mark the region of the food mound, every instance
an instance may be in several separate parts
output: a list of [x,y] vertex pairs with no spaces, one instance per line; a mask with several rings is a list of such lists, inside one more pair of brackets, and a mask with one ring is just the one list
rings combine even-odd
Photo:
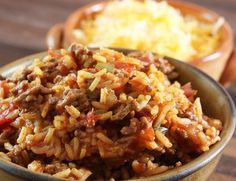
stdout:
[[0,158],[23,166],[34,172],[50,174],[56,177],[74,180],[116,180],[145,177],[158,174],[181,165],[187,163],[201,154],[209,150],[210,146],[220,140],[219,134],[222,127],[221,121],[207,117],[203,114],[199,97],[195,99],[196,91],[192,89],[190,83],[182,85],[173,79],[177,74],[171,64],[163,58],[158,58],[155,54],[144,52],[133,52],[126,56],[119,52],[104,48],[91,50],[79,45],[74,44],[67,50],[55,51],[49,50],[47,56],[35,59],[32,65],[19,70],[7,78],[1,77],[0,86]]
[[141,50],[147,50],[155,52],[161,55],[166,55],[180,60],[189,61],[198,59],[210,55],[218,49],[222,41],[222,33],[221,28],[224,23],[224,19],[220,18],[215,22],[207,22],[190,14],[185,14],[175,7],[165,1],[145,0],[141,1],[137,0],[114,0],[108,2],[104,9],[95,14],[82,19],[78,26],[73,31],[73,39],[80,43],[90,46],[95,46],[118,47]]

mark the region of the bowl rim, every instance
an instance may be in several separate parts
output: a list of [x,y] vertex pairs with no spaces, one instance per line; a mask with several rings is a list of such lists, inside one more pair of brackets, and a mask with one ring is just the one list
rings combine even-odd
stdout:
[[[148,177],[136,179],[130,179],[136,181],[143,181],[166,180],[177,180],[187,176],[193,173],[206,165],[222,151],[231,138],[234,132],[236,121],[236,113],[235,106],[232,99],[229,94],[221,85],[208,75],[200,70],[187,63],[168,57],[164,57],[172,62],[176,62],[182,64],[186,69],[190,69],[204,78],[215,87],[219,90],[227,103],[230,109],[231,114],[229,120],[228,127],[224,128],[225,132],[220,142],[218,142],[211,147],[210,150],[202,154],[195,159],[188,163],[183,165],[180,167],[169,170],[160,174]],[[24,167],[22,167],[14,163],[5,161],[0,159],[0,169],[12,175],[25,179],[35,178],[38,180],[45,180],[56,181],[63,180],[65,179],[60,179],[44,173],[42,174],[31,171]],[[0,74],[6,76],[10,74],[15,71],[18,67],[22,66],[30,65],[35,57],[42,57],[48,54],[46,52],[42,52],[36,54],[30,55],[19,59],[8,64],[4,66],[0,67]],[[125,54],[136,50],[132,50],[120,48],[117,48],[113,50],[120,51]]]
[[[208,55],[191,60],[185,62],[187,62],[197,64],[200,62],[207,62],[212,61],[220,57],[227,51],[229,55],[233,50],[234,46],[234,34],[232,29],[229,23],[224,18],[224,22],[222,26],[224,30],[227,38],[223,39],[223,40],[220,44],[213,52]],[[78,18],[82,16],[80,15],[84,12],[92,11],[97,12],[101,11],[101,6],[105,6],[112,1],[106,0],[95,0],[97,1],[88,4],[79,8],[73,12],[69,15],[65,22],[64,31],[65,36],[67,39],[67,37],[71,38],[72,34],[71,30],[75,28],[71,25],[78,23]],[[166,0],[168,4],[169,4],[174,7],[176,6],[187,7],[192,9],[195,11],[199,10],[200,11],[204,12],[204,16],[201,17],[204,17],[208,21],[210,17],[214,19],[218,19],[223,16],[221,16],[212,10],[199,5],[194,3],[180,0],[179,1],[173,0]],[[161,1],[159,0],[155,0],[156,2]],[[208,18],[208,19],[205,17],[210,16]],[[181,12],[180,8],[178,10]]]

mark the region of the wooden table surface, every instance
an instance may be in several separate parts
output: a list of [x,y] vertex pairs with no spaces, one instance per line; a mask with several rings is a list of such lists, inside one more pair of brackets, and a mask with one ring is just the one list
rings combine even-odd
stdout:
[[[45,36],[49,28],[56,23],[63,22],[71,12],[79,7],[94,1],[92,0],[0,0],[0,66],[8,63],[16,59],[33,53],[42,51],[46,49],[45,42]],[[233,138],[225,149],[221,160],[213,175],[208,179],[212,181],[236,180],[236,133]],[[188,0],[209,8],[221,15],[230,23],[235,33],[236,31],[236,0]],[[236,103],[236,86],[229,90]]]

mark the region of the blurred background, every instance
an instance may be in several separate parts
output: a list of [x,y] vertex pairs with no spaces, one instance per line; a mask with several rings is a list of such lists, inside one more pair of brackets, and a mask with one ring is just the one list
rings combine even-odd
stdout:
[[[71,12],[84,5],[90,3],[95,2],[95,0],[0,0],[0,66],[5,64],[20,57],[37,52],[42,51],[46,49],[45,41],[45,37],[47,32],[50,27],[57,23],[64,22]],[[189,0],[189,2],[193,2],[211,9],[224,17],[231,25],[236,32],[236,0]]]
[[[94,2],[94,0],[0,0],[0,66],[8,63],[18,58],[34,53],[46,50],[45,36],[50,27],[57,23],[64,22],[71,12],[80,7],[86,4]],[[236,133],[227,148],[225,149],[224,154],[215,172],[211,177],[210,180],[214,181],[221,180],[236,180],[236,159],[235,155],[236,151]],[[236,29],[236,0],[188,0],[213,10],[222,16],[229,22],[233,29],[235,35]],[[230,89],[229,90],[232,96],[236,95],[235,87]]]

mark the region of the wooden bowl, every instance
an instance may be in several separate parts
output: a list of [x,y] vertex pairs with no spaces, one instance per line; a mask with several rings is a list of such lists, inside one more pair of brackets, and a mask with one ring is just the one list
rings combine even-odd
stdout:
[[[73,30],[79,27],[81,20],[95,15],[103,10],[107,5],[110,1],[101,1],[83,7],[77,10],[70,15],[64,24],[58,24],[52,27],[49,31],[46,40],[48,48],[57,49],[63,47],[67,47],[76,40],[73,34]],[[218,49],[216,51],[209,55],[196,60],[191,61],[190,63],[208,74],[216,80],[220,80],[219,79],[232,52],[234,46],[233,43],[233,33],[231,28],[227,22],[224,23],[220,31],[222,42]],[[194,4],[189,3],[181,1],[169,0],[168,3],[172,6],[179,10],[185,15],[191,15],[198,18],[201,21],[213,23],[217,21],[220,16],[210,10],[207,9]]]
[[[206,180],[214,170],[221,156],[222,151],[225,147],[234,133],[235,125],[236,114],[234,105],[230,97],[225,89],[218,83],[206,74],[190,65],[183,62],[179,61],[169,58],[167,58],[175,67],[180,76],[178,81],[183,84],[187,82],[191,82],[194,88],[194,89],[198,90],[198,95],[201,99],[202,104],[204,112],[208,115],[218,119],[222,120],[223,124],[223,128],[220,135],[221,137],[221,141],[212,146],[209,151],[204,153],[195,159],[188,163],[180,167],[172,169],[160,174],[145,178],[141,179],[136,179],[136,181],[159,181],[163,180],[170,181],[176,180],[191,181],[191,180],[198,181],[202,181]],[[39,174],[31,171],[25,168],[10,162],[5,161],[0,159],[0,172],[1,180],[8,181],[14,180],[18,181],[29,180],[46,181],[44,180],[53,181],[57,181],[62,180],[45,174]],[[8,76],[15,72],[17,67],[24,65],[30,65],[35,58],[40,58],[44,57],[47,53],[45,52],[25,57],[0,68],[0,73],[4,76]],[[119,49],[125,54],[132,52],[129,50]]]

